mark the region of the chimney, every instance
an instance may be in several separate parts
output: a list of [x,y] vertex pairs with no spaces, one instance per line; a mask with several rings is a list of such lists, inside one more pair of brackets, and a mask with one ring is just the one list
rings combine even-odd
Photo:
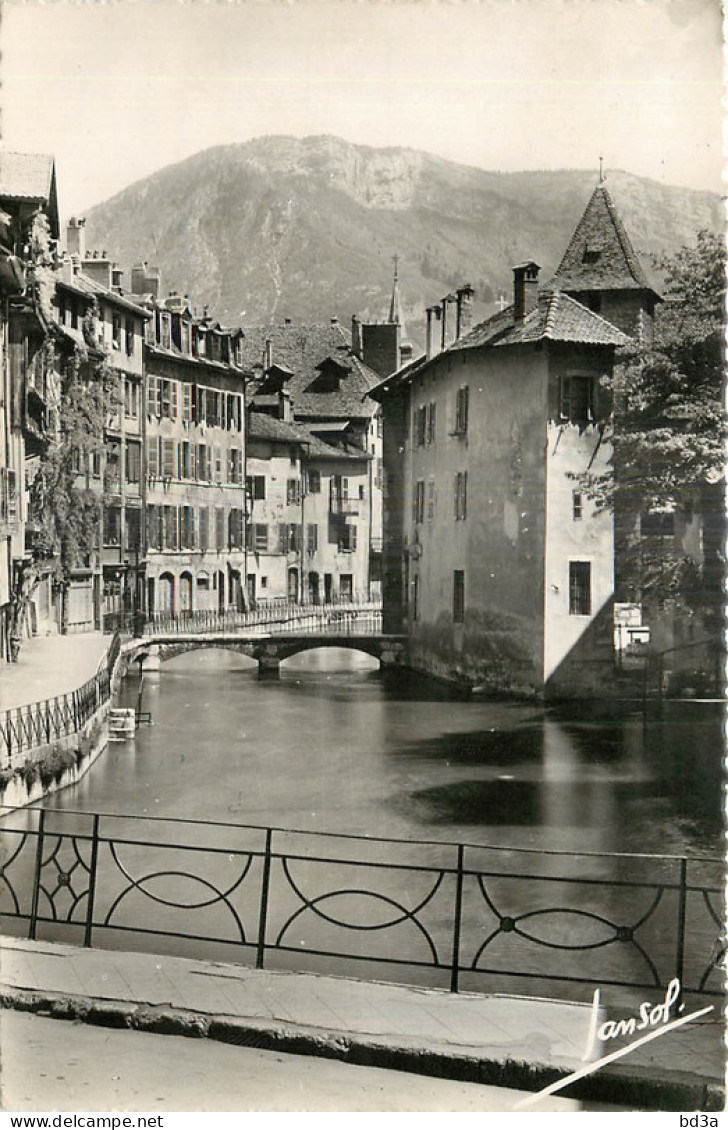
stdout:
[[456,330],[455,339],[458,340],[469,332],[472,324],[472,303],[475,291],[468,283],[457,289],[456,296],[457,305],[456,312]]
[[68,223],[66,240],[68,253],[73,257],[77,257],[82,261],[86,256],[86,241],[85,218],[76,219],[74,216]]
[[445,349],[454,339],[452,323],[449,314],[449,304],[456,301],[455,296],[451,294],[444,297],[441,301],[442,318],[441,333],[441,349]]
[[265,349],[264,372],[266,372],[272,367],[272,342],[270,339],[266,339],[265,344]]
[[522,323],[529,313],[538,306],[538,276],[540,269],[539,265],[531,261],[513,267],[514,285],[514,324]]
[[362,355],[362,347],[361,324],[357,315],[352,315],[351,324],[352,351],[355,356],[361,359]]
[[107,257],[104,251],[100,255],[94,254],[93,258],[88,257],[82,261],[81,270],[86,275],[98,284],[107,289],[112,289],[112,263]]

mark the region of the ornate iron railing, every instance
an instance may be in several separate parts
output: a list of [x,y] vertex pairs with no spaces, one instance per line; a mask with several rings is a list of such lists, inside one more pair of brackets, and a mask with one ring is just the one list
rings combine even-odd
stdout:
[[0,768],[7,769],[17,767],[19,756],[31,750],[78,732],[109,699],[111,692],[111,674],[114,660],[77,690],[0,713]]
[[567,993],[572,985],[609,985],[641,990],[661,990],[677,975],[685,992],[720,996],[724,946],[721,860],[650,856],[575,854],[421,841],[396,841],[194,821],[30,809],[9,810],[1,823],[5,859],[0,874],[0,921],[5,932],[106,947],[146,948],[271,966],[380,977],[458,988],[532,992],[535,984]]
[[[155,613],[148,617],[144,627],[144,635],[148,637],[173,634],[225,633],[259,629],[276,633],[308,631],[335,631],[338,635],[348,621],[352,627],[372,632],[381,632],[381,602],[362,598],[353,598],[348,600],[341,599],[324,603],[275,601],[245,612],[204,610],[175,613]],[[370,622],[367,628],[362,628],[365,619]]]

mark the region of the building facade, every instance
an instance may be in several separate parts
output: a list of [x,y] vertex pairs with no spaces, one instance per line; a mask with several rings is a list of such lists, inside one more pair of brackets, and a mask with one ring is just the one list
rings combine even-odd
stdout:
[[[383,382],[373,394],[383,404],[385,477],[384,506],[384,630],[407,632],[413,666],[496,692],[563,694],[598,692],[613,673],[614,532],[612,515],[596,511],[578,484],[580,473],[608,471],[612,452],[603,428],[612,410],[603,382],[613,371],[616,351],[630,340],[619,326],[596,311],[604,304],[615,319],[634,333],[646,332],[657,296],[634,270],[636,258],[603,184],[597,187],[560,270],[546,287],[539,286],[539,266],[531,261],[514,268],[513,304],[468,332],[467,308],[473,291],[465,287],[428,312],[428,353]],[[566,276],[565,266],[577,258],[589,262],[592,275]]]

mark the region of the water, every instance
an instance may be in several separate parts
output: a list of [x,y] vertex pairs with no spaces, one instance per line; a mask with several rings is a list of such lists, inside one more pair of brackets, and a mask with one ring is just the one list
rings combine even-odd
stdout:
[[[154,726],[139,728],[135,742],[111,745],[77,786],[46,800],[51,826],[90,830],[71,810],[128,814],[101,827],[113,839],[152,839],[155,846],[122,845],[115,860],[109,843],[101,844],[94,920],[198,936],[195,942],[98,929],[93,943],[240,960],[242,950],[209,938],[255,937],[260,906],[264,833],[130,820],[139,815],[368,837],[368,841],[277,835],[272,843],[279,854],[326,857],[322,862],[273,860],[267,939],[279,938],[288,951],[267,953],[265,963],[447,985],[447,971],[391,969],[391,959],[429,963],[434,949],[445,967],[453,948],[456,844],[486,845],[493,850],[466,849],[461,957],[467,966],[485,942],[477,967],[498,974],[490,979],[463,974],[462,987],[571,996],[570,974],[597,982],[644,981],[669,979],[675,968],[678,864],[656,860],[551,855],[546,853],[634,853],[696,857],[722,855],[720,706],[693,702],[668,704],[662,721],[644,725],[640,714],[595,704],[559,710],[512,702],[463,701],[439,685],[405,673],[380,673],[374,660],[350,651],[330,649],[298,656],[283,666],[280,681],[258,681],[256,666],[229,651],[198,651],[164,664],[158,683],[145,682],[143,708],[152,712]],[[688,895],[686,983],[697,986],[718,933],[699,890]],[[635,945],[604,944],[618,924],[633,926],[644,918]],[[716,885],[720,870],[690,862],[689,882]],[[314,957],[317,949],[381,959],[338,963]],[[74,865],[69,842],[59,848],[59,871]],[[134,676],[123,687],[126,704],[136,703],[138,684]],[[31,873],[33,839],[16,865]],[[378,844],[373,838],[427,841],[417,846]],[[392,871],[370,867],[375,862],[430,869]],[[185,845],[186,855],[157,845],[164,837]],[[518,933],[503,931],[503,916],[518,918]],[[403,912],[402,925],[378,931],[370,928],[396,919]],[[332,863],[330,857],[363,860],[370,866]],[[557,908],[576,906],[592,917],[578,917]],[[48,890],[56,879],[52,860],[45,875]],[[191,905],[183,913],[163,900]],[[343,923],[367,926],[362,932],[345,929]],[[214,892],[232,890],[227,903]]]
[[[143,707],[153,712],[154,726],[141,728],[133,745],[112,745],[77,787],[48,801],[49,806],[225,821],[385,837],[448,840],[571,851],[721,855],[722,801],[719,788],[722,750],[720,706],[687,702],[668,704],[663,723],[651,722],[645,734],[640,713],[615,715],[604,706],[578,707],[564,713],[521,703],[460,701],[435,683],[402,675],[384,679],[373,660],[351,651],[330,649],[301,655],[283,665],[280,682],[257,680],[255,666],[231,652],[198,651],[164,664],[158,685],[145,684]],[[136,702],[136,679],[128,679],[125,692],[129,704]]]

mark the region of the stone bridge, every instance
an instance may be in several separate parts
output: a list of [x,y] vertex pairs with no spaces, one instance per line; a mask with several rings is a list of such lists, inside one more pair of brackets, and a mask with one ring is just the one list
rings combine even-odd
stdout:
[[259,677],[277,677],[281,661],[302,652],[323,647],[347,648],[363,652],[377,658],[383,666],[405,666],[407,662],[406,636],[344,632],[311,632],[298,634],[291,632],[262,635],[240,630],[227,632],[159,633],[129,641],[123,648],[126,667],[138,661],[144,674],[158,670],[163,662],[185,653],[199,649],[221,648],[243,654],[259,663]]

